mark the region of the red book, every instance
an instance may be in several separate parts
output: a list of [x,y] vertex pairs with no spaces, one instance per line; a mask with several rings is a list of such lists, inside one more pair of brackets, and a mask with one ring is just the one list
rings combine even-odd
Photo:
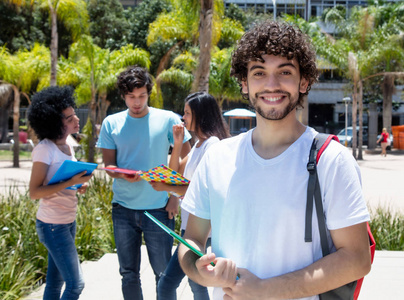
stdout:
[[122,173],[130,175],[134,175],[141,172],[141,171],[127,169],[115,167],[103,167],[105,168],[100,168],[98,169],[105,170],[118,173]]

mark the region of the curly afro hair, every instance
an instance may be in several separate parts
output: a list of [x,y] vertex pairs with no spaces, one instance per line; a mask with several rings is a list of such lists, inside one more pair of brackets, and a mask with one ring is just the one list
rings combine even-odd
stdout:
[[31,126],[40,140],[46,139],[55,140],[62,138],[64,134],[63,116],[62,112],[69,107],[76,108],[75,101],[73,95],[74,91],[73,88],[66,86],[53,86],[45,89],[33,95],[31,104],[28,110],[28,120]]
[[[303,33],[297,28],[290,24],[272,21],[265,21],[244,34],[238,43],[236,50],[232,53],[232,61],[231,76],[235,77],[240,85],[242,81],[246,80],[248,71],[247,66],[250,61],[255,61],[264,62],[262,56],[266,54],[285,57],[289,60],[294,58],[298,61],[301,76],[307,79],[309,83],[305,94],[300,92],[298,106],[302,106],[303,100],[303,96],[308,94],[311,87],[318,79],[318,71],[315,63],[316,55],[315,51],[310,42],[308,36]],[[243,93],[243,98],[248,99],[248,95]]]
[[153,84],[152,78],[146,69],[138,66],[129,66],[126,70],[120,73],[117,78],[118,79],[117,84],[120,93],[122,97],[129,93],[133,91],[134,88],[141,88],[146,86],[148,94],[149,96],[152,90]]

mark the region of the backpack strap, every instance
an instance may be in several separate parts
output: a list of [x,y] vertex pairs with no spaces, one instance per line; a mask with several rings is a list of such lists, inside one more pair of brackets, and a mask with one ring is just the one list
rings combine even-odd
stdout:
[[[330,252],[328,245],[326,231],[325,217],[322,204],[321,193],[316,166],[323,152],[331,141],[333,139],[339,142],[338,138],[334,135],[330,135],[319,133],[313,140],[309,156],[309,161],[307,165],[307,169],[309,172],[309,179],[307,193],[305,228],[305,242],[312,242],[312,221],[313,201],[315,202],[320,236],[320,239],[323,257],[329,254]],[[370,228],[369,223],[367,223],[367,228],[369,239],[371,258],[371,263],[373,262],[376,244]],[[352,286],[353,290],[353,298],[349,299],[358,299],[358,298],[363,281],[363,277],[354,282]],[[336,290],[342,289],[340,295],[338,291],[334,294],[326,295],[322,298],[320,294],[320,299],[324,299],[328,296],[334,299],[347,299],[348,296],[343,288],[344,286]]]
[[314,137],[310,150],[309,159],[307,166],[307,170],[309,171],[309,178],[307,192],[306,214],[305,225],[305,242],[312,242],[312,226],[313,202],[316,204],[316,211],[318,222],[322,251],[324,256],[329,254],[330,252],[327,241],[326,228],[325,220],[322,202],[321,193],[316,167],[321,155],[333,138],[336,142],[338,140],[337,136],[320,133]]

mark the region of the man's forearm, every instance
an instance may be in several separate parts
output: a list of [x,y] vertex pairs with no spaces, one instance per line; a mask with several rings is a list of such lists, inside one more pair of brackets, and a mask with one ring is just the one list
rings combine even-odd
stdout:
[[262,295],[271,295],[275,299],[282,299],[301,298],[320,294],[336,288],[363,277],[370,271],[370,260],[368,264],[366,260],[359,258],[354,255],[345,252],[344,250],[340,250],[321,259],[306,268],[279,276],[263,280],[261,286],[262,290],[258,292]]
[[[197,283],[202,284],[202,280],[195,265],[196,260],[199,258],[196,254],[189,249],[189,248],[182,244],[180,244],[178,252],[178,258],[181,266],[185,274],[192,280]],[[193,245],[194,247],[198,249],[202,252],[198,246],[194,244]]]

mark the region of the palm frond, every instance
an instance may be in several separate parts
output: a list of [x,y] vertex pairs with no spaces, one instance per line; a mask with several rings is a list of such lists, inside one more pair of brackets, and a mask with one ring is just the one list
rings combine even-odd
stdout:
[[178,69],[171,67],[173,68],[171,68],[160,73],[156,80],[160,80],[162,82],[169,82],[181,87],[186,90],[190,90],[192,86],[192,83],[194,79],[193,75],[185,71]]

